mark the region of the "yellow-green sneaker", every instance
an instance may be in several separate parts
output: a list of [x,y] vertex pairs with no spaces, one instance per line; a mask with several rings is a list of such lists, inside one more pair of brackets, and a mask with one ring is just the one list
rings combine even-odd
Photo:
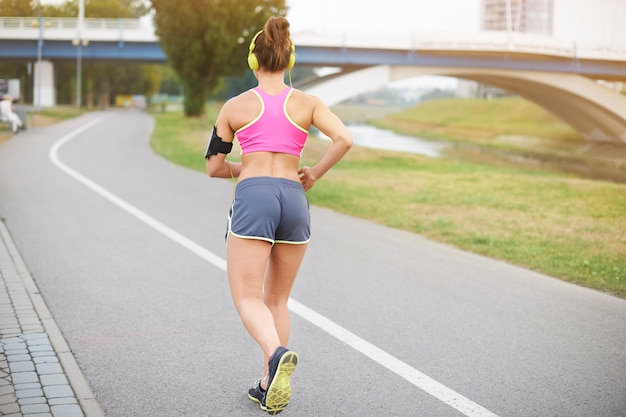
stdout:
[[265,397],[265,411],[272,415],[279,414],[288,404],[291,397],[290,377],[297,367],[298,361],[298,354],[283,347],[279,347],[274,353],[269,360],[269,371],[268,388]]
[[259,380],[254,386],[249,389],[248,393],[248,397],[253,401],[259,404],[260,408],[264,411],[266,411],[265,400],[266,395],[267,391],[262,389],[261,385]]

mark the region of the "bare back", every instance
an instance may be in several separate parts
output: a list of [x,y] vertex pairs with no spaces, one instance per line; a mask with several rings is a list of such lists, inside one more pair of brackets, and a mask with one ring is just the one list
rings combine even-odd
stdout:
[[[299,181],[298,171],[299,157],[289,154],[274,152],[253,152],[242,156],[242,169],[238,179],[262,176],[278,177],[291,179],[295,181]],[[262,110],[262,105],[257,95],[250,91],[247,91],[228,101],[224,106],[218,120],[218,134],[225,141],[232,141],[236,131],[247,125],[259,116]],[[307,131],[311,126],[317,99],[298,90],[294,90],[286,103],[286,111],[291,120]],[[272,95],[275,91],[266,91]]]

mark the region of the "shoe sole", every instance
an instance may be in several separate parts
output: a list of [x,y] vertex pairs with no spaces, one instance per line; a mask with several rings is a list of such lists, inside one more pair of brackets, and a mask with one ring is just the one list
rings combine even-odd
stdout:
[[268,389],[266,397],[265,411],[272,415],[275,415],[281,412],[289,403],[291,396],[291,392],[290,379],[291,375],[296,369],[298,362],[298,353],[291,351],[286,351],[280,359],[276,373],[269,388]]

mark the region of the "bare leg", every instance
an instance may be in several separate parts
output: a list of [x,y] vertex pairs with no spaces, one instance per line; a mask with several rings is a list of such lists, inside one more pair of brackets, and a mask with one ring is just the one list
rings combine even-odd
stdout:
[[[287,346],[290,332],[290,317],[288,307],[288,300],[297,274],[305,254],[307,248],[307,244],[279,244],[274,245],[272,249],[265,277],[264,298],[265,305],[269,308],[273,317],[275,326],[280,342],[280,346]],[[267,364],[270,357],[266,354],[264,361],[264,376],[268,374]]]
[[280,346],[280,339],[274,323],[274,318],[270,310],[263,301],[263,292],[265,273],[272,249],[271,244],[265,241],[249,239],[242,239],[231,235],[228,239],[227,267],[231,293],[236,308],[247,331],[263,350],[264,354],[268,357]]

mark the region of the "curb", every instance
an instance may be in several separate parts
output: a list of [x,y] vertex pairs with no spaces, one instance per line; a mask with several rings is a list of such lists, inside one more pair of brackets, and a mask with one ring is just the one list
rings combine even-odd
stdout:
[[[105,417],[105,416],[66,341],[46,305],[11,236],[2,219],[0,219],[0,253],[0,266],[1,278],[8,293],[5,299],[9,299],[15,325],[12,329],[11,340],[24,336],[28,339],[29,334],[36,334],[35,329],[40,327],[30,319],[31,325],[25,326],[20,324],[20,314],[35,312],[46,334],[72,390],[81,409],[84,417]],[[52,408],[52,414],[37,414],[40,415],[55,415],[55,407],[49,397],[54,397],[52,386],[44,387],[38,392],[46,392],[44,399]],[[11,374],[16,369],[13,365],[25,362],[13,362],[9,360],[5,367]],[[62,414],[63,401],[58,401],[57,411]],[[5,302],[3,312],[6,318],[9,307],[9,303]],[[19,413],[12,413],[11,416],[28,415],[22,408]],[[15,378],[3,378],[8,381],[15,386]],[[17,390],[13,389],[13,396],[17,405],[19,396],[14,396]],[[19,312],[16,307],[14,298],[19,298]],[[40,369],[41,364],[35,366],[37,372],[44,373]],[[39,340],[45,340],[45,335],[36,335]],[[4,338],[4,329],[0,326],[0,332]],[[27,297],[19,297],[20,293],[26,293]],[[22,403],[23,395],[18,406],[25,407]],[[12,405],[5,399],[3,405]],[[3,349],[2,354],[11,352]],[[37,399],[32,402],[42,402]],[[38,391],[31,389],[27,391]],[[41,382],[41,375],[38,375]]]

